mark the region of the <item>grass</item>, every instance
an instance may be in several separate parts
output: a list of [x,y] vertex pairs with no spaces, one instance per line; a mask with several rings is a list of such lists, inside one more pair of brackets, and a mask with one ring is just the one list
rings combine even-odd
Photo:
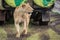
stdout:
[[[40,27],[35,27],[37,28],[33,27],[30,27],[28,30],[31,35],[28,37],[22,39],[25,40],[41,40],[42,37],[40,37],[44,34],[49,35],[48,38],[49,36],[49,40],[60,40],[60,35],[59,35],[54,31],[52,31],[54,30],[50,28],[46,30],[40,31]],[[0,40],[7,40],[8,36],[6,35],[10,33],[10,34],[14,34],[16,31],[14,25],[12,23],[12,25],[0,26]],[[14,40],[12,38],[11,36],[11,40]]]
[[[48,29],[47,32],[48,35],[49,33],[50,40],[60,40],[60,35],[59,35],[51,29]],[[41,34],[43,33],[39,32],[37,33],[36,33],[31,36],[26,39],[28,40],[41,40]],[[45,34],[46,34],[46,33],[45,32]]]
[[1,26],[0,29],[0,40],[6,40],[7,36],[7,33],[5,31]]

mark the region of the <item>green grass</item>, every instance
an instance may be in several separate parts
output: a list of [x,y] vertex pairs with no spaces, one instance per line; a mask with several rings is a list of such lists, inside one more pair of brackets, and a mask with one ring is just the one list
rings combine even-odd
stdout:
[[0,40],[6,40],[7,36],[7,33],[5,31],[1,26],[0,29]]
[[[51,29],[48,29],[47,31],[47,35],[48,33],[50,37],[50,40],[60,40],[60,35],[59,35]],[[36,33],[31,36],[26,39],[28,40],[41,40],[41,34],[43,33],[39,32],[37,33]],[[45,32],[45,34],[46,34],[46,33]]]
[[[37,30],[41,29],[39,27],[35,28],[36,27],[30,27],[28,30],[28,32],[32,35],[28,37],[24,39],[27,40],[41,40],[41,35],[45,34],[49,34],[49,38],[51,39],[48,40],[60,40],[60,34],[59,36],[56,32],[49,28],[50,29],[45,30],[40,32],[40,31]],[[8,38],[7,35],[8,33],[15,33],[16,31],[14,25],[12,23],[12,25],[0,26],[0,40],[6,40]],[[21,26],[21,28],[22,28],[22,27]],[[9,31],[10,31],[11,32],[9,32]]]
[[48,33],[50,37],[50,40],[60,40],[60,35],[59,35],[51,29],[50,30],[49,28]]

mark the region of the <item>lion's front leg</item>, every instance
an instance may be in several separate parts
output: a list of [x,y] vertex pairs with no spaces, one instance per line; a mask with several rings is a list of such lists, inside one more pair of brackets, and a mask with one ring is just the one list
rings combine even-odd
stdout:
[[20,37],[20,28],[19,23],[15,22],[15,26],[17,33],[16,32],[16,37]]
[[30,22],[30,16],[28,14],[27,17],[25,21],[24,22],[24,34],[27,34],[28,30],[29,20]]
[[25,19],[24,22],[24,26],[23,30],[24,34],[27,34],[27,23]]

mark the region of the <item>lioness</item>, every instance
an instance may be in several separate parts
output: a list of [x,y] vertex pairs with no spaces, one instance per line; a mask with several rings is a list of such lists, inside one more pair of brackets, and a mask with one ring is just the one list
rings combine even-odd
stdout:
[[19,30],[20,30],[20,28],[19,23],[23,22],[24,25],[23,30],[24,32],[25,30],[24,34],[27,34],[27,31],[28,27],[31,14],[33,12],[33,8],[31,7],[29,3],[25,3],[20,6],[16,7],[16,8],[14,12],[14,21],[16,29],[17,32],[16,37],[20,37],[20,33],[21,34]]

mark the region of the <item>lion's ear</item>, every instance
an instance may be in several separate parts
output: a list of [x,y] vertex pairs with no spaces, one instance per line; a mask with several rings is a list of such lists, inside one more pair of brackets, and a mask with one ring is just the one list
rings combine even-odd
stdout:
[[23,3],[22,8],[25,8],[27,6],[24,4]]

